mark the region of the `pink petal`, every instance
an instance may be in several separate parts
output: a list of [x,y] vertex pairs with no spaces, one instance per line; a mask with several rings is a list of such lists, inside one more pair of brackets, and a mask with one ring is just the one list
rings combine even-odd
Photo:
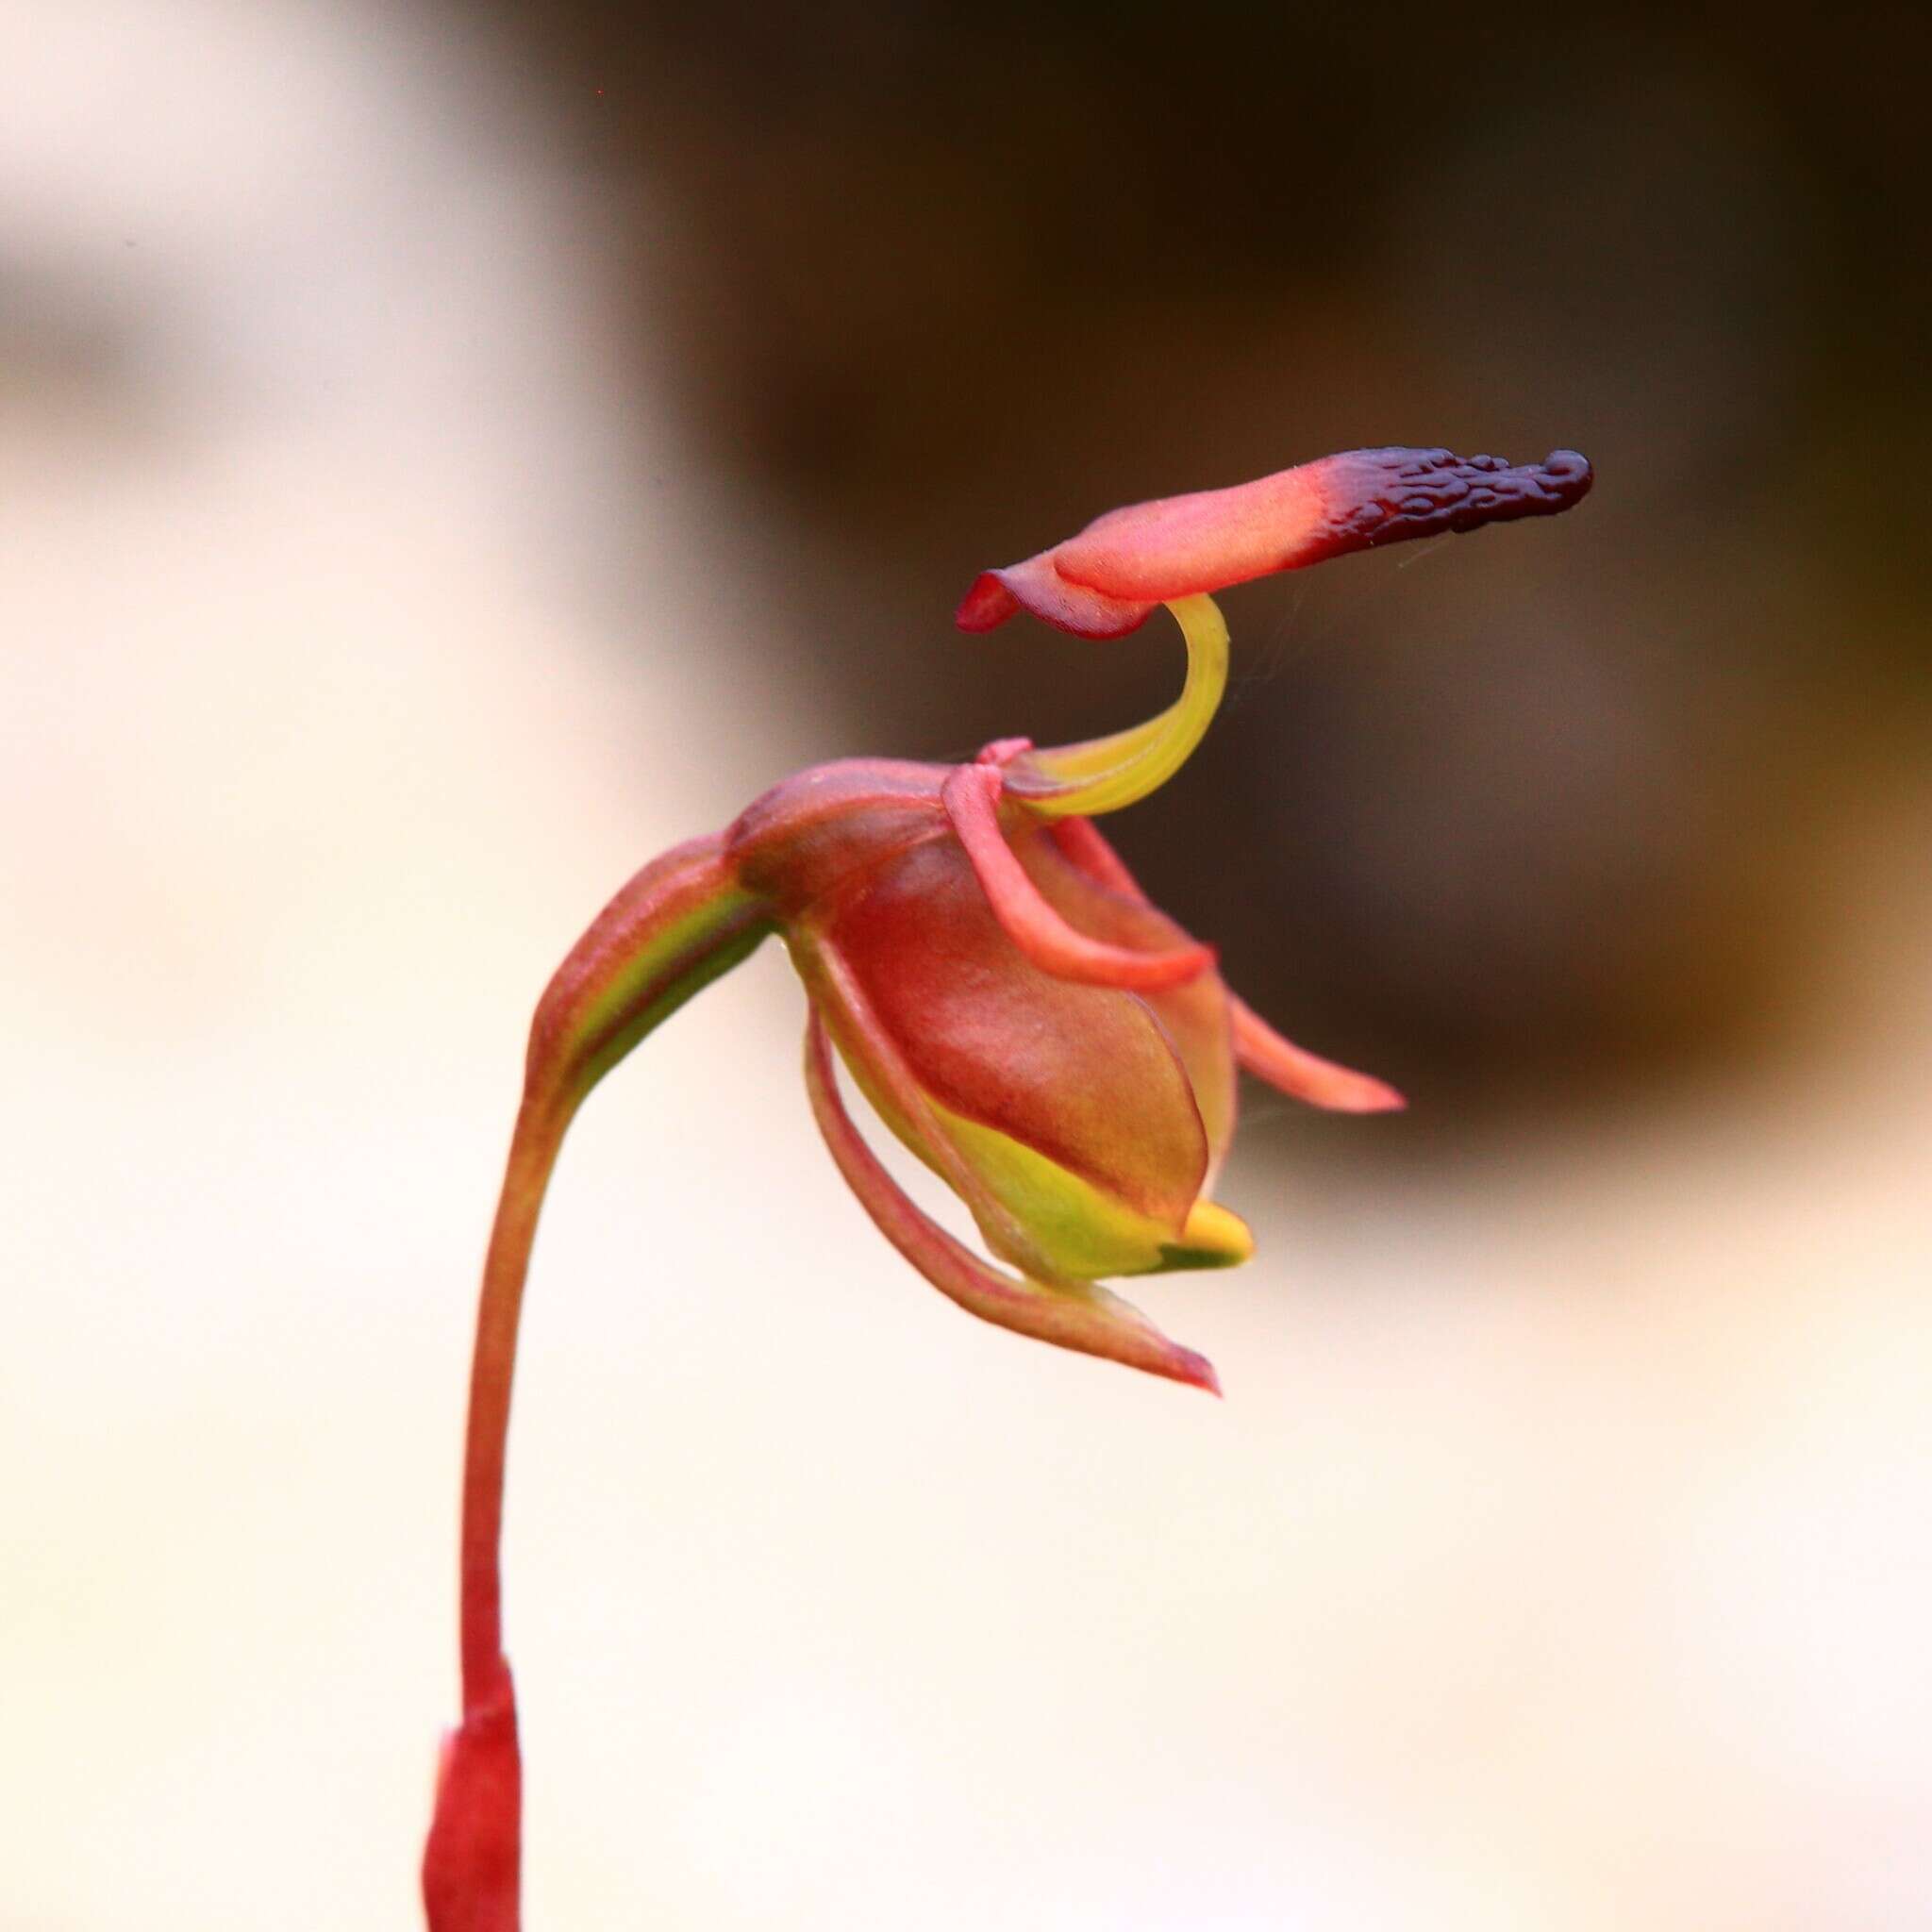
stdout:
[[1593,477],[1589,460],[1573,451],[1556,450],[1540,464],[1514,466],[1496,457],[1458,458],[1447,450],[1395,447],[1341,453],[1231,488],[1159,499],[1108,512],[1071,539],[1015,566],[981,574],[958,608],[955,622],[966,630],[988,630],[1022,607],[1058,627],[1098,639],[1122,635],[1139,626],[1157,603],[1222,588],[1366,548],[1567,509],[1588,492]]

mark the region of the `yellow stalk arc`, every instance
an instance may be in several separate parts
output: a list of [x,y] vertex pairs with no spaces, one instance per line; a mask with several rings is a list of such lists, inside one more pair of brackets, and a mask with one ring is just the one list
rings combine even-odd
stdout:
[[1213,598],[1196,594],[1172,600],[1165,605],[1181,629],[1188,650],[1188,672],[1182,693],[1171,707],[1140,725],[1098,739],[1023,755],[1007,767],[1007,793],[1040,817],[1091,816],[1122,808],[1148,795],[1174,775],[1201,741],[1222,701],[1227,680],[1229,631]]

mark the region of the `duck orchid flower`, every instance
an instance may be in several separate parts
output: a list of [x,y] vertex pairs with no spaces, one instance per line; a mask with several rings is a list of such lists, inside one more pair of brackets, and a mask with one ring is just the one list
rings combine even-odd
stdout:
[[[776,934],[808,991],[805,1085],[834,1162],[884,1237],[940,1291],[970,1312],[1016,1332],[1215,1391],[1214,1370],[1100,1284],[1106,1279],[1239,1263],[1253,1252],[1250,1230],[1211,1194],[1235,1127],[1237,1066],[1301,1101],[1343,1112],[1376,1112],[1405,1104],[1390,1086],[1295,1046],[1232,995],[1208,947],[1152,905],[1092,822],[1164,784],[1200,742],[1225,689],[1228,638],[1210,591],[1351,551],[1571,508],[1591,487],[1591,465],[1566,450],[1528,466],[1395,447],[1337,455],[1234,488],[1164,499],[1111,512],[1049,551],[977,578],[956,612],[961,629],[983,631],[1023,609],[1082,637],[1120,637],[1166,604],[1188,646],[1187,680],[1176,703],[1141,726],[1055,750],[1002,740],[960,766],[855,758],[811,769],[772,789],[723,832],[680,845],[645,866],[599,915],[543,992],[530,1033],[523,1097],[485,1269],[471,1380],[461,1550],[462,1724],[445,1744],[422,1885],[433,1932],[513,1932],[518,1924],[521,1773],[511,1677],[503,1655],[498,1557],[509,1391],[524,1284],[545,1187],[571,1119],[600,1079],[687,1000]],[[931,1220],[893,1181],[845,1108],[837,1061],[888,1128],[959,1196],[994,1260],[988,1260]]]

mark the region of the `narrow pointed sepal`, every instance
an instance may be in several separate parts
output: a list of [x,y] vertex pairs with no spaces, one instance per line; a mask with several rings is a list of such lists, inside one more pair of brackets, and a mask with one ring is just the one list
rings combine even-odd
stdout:
[[1282,1036],[1239,999],[1230,995],[1230,1015],[1237,1063],[1245,1071],[1291,1097],[1330,1111],[1368,1114],[1404,1110],[1407,1104],[1404,1095],[1382,1080],[1317,1056]]
[[1001,768],[991,763],[957,767],[942,790],[942,803],[997,920],[1017,947],[1041,970],[1063,979],[1132,991],[1162,990],[1184,984],[1214,967],[1214,949],[1198,943],[1165,952],[1140,952],[1091,939],[1068,924],[1041,894],[1008,843],[999,824],[998,805],[1004,783]]
[[805,1073],[813,1113],[841,1173],[878,1228],[908,1261],[954,1303],[986,1321],[1030,1337],[1220,1394],[1216,1372],[1204,1357],[1170,1340],[1127,1302],[1094,1284],[1046,1284],[1010,1276],[988,1264],[927,1217],[893,1181],[852,1121],[838,1092],[828,1033],[815,1013],[806,1034]]
[[[1288,1040],[1230,991],[1227,1010],[1237,1063],[1245,1071],[1291,1097],[1327,1110],[1366,1114],[1405,1110],[1407,1103],[1404,1095],[1383,1080],[1320,1057]],[[1105,836],[1085,817],[1056,820],[1050,833],[1060,852],[1089,878],[1124,897],[1148,904],[1141,886]]]
[[439,1771],[434,1816],[422,1864],[421,1884],[429,1932],[516,1932],[520,1923],[520,1831],[522,1779],[514,1690],[508,1665],[498,1659],[497,1680],[444,1742]]
[[1050,834],[1065,857],[1094,882],[1122,896],[1145,905],[1150,904],[1142,888],[1108,839],[1084,816],[1068,816],[1053,822]]

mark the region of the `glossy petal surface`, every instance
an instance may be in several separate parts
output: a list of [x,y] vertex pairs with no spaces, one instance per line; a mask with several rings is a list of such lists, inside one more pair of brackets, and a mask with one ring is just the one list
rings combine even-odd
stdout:
[[[1124,892],[1091,876],[1068,857],[1063,841],[1071,828],[1086,821],[1058,821],[1050,828],[1028,829],[1014,835],[1015,853],[1042,895],[1070,924],[1094,938],[1126,949],[1161,953],[1187,942],[1188,935],[1169,917],[1133,891]],[[1229,1020],[1229,996],[1218,973],[1207,973],[1182,985],[1141,995],[1161,1023],[1185,1065],[1208,1141],[1210,1156],[1202,1189],[1211,1188],[1234,1135],[1237,1110],[1237,1080]]]
[[845,964],[923,1092],[949,1112],[998,1131],[1150,1219],[1178,1229],[1200,1191],[1208,1158],[1208,1140],[1192,1090],[1174,1045],[1142,999],[1113,989],[1075,984],[1048,975],[1022,956],[996,921],[963,850],[951,839],[931,841],[885,861],[850,901],[808,921]]

